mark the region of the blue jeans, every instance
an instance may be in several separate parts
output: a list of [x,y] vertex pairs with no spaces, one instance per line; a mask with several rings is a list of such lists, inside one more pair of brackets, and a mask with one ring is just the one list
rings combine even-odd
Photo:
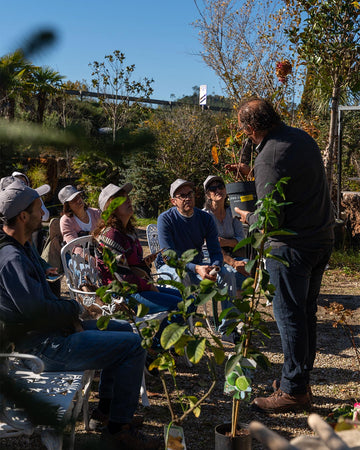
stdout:
[[99,398],[104,399],[111,399],[110,414],[110,420],[119,423],[130,423],[137,407],[146,354],[145,350],[141,346],[141,338],[132,332],[131,325],[123,321],[111,320],[106,331],[101,331],[97,329],[95,320],[83,321],[84,331],[64,336],[59,333],[50,333],[46,336],[33,336],[17,345],[17,351],[24,351],[35,355],[44,361],[46,371],[81,371],[91,369],[102,370],[99,388]]
[[142,291],[131,296],[139,302],[149,308],[149,314],[153,314],[159,312],[165,311],[169,311],[178,310],[177,305],[182,299],[180,292],[176,289],[174,289],[162,286],[156,286],[159,292],[151,291]]
[[306,387],[310,379],[310,372],[313,368],[316,351],[316,322],[317,302],[323,274],[331,254],[332,246],[310,250],[293,249],[285,245],[270,252],[288,261],[289,267],[273,259],[267,259],[266,266],[270,276],[270,281],[276,288],[273,304],[273,309],[276,321],[280,334],[284,356],[284,361],[280,386],[283,391],[290,394],[300,394],[306,392]]
[[[218,274],[217,279],[217,283],[220,288],[227,286],[230,298],[235,298],[236,292],[236,283],[235,274],[229,271],[223,266]],[[175,281],[181,281],[180,278],[177,274],[175,269],[165,264],[159,268],[158,273],[163,273],[161,278],[166,279],[170,279],[164,273],[169,273]],[[199,275],[193,272],[188,271],[184,280],[185,285],[189,285],[191,284],[198,285],[202,279]],[[219,327],[219,331],[223,334],[225,333],[230,321],[226,321],[223,319]],[[225,300],[221,302],[222,310],[233,307],[233,303],[229,300]]]
[[[236,287],[237,290],[241,290],[242,286],[242,284],[245,280],[247,277],[247,276],[240,273],[234,268],[231,266],[225,263],[224,262],[224,266],[229,272],[233,272],[235,277]],[[232,259],[234,259],[237,261],[248,261],[248,259],[239,257],[236,257]]]

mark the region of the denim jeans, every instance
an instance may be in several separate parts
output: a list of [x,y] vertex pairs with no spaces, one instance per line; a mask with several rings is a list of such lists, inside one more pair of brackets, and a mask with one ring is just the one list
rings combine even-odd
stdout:
[[159,292],[151,291],[142,291],[138,293],[132,295],[138,302],[148,307],[149,309],[149,314],[153,314],[158,312],[167,311],[172,311],[177,309],[177,305],[182,299],[180,292],[176,289],[169,288],[164,286],[156,286]]
[[284,356],[284,361],[280,386],[283,391],[290,394],[300,394],[306,392],[306,387],[310,379],[310,372],[313,368],[316,351],[316,322],[317,302],[323,274],[331,254],[332,246],[312,250],[291,248],[285,245],[270,252],[274,255],[278,256],[289,262],[289,267],[273,259],[267,259],[266,266],[270,276],[270,281],[276,288],[273,304],[273,309],[276,321],[280,334]]
[[[220,288],[227,286],[230,298],[235,298],[236,292],[236,283],[235,274],[229,271],[223,266],[218,274],[217,279],[217,283]],[[171,274],[172,278],[177,281],[181,281],[179,276],[177,274],[175,269],[165,264],[159,268],[158,273],[162,273],[165,274],[160,277],[164,279],[169,279],[169,277],[166,277],[166,273]],[[198,285],[202,279],[199,275],[194,272],[188,271],[184,280],[185,285],[189,285],[191,284]],[[227,328],[231,321],[227,321],[223,319],[219,327],[219,331],[223,334],[225,334]],[[233,303],[229,300],[225,300],[221,302],[222,310],[233,307]]]
[[137,406],[142,378],[146,354],[140,343],[140,337],[132,332],[131,325],[123,321],[111,320],[106,331],[99,331],[96,326],[96,320],[83,321],[84,331],[64,336],[59,333],[50,333],[46,336],[32,336],[28,340],[24,340],[17,347],[17,351],[28,352],[37,356],[44,361],[46,371],[81,371],[90,369],[101,370],[101,375],[99,389],[99,398],[104,399],[111,399],[110,420],[119,423],[130,423]]

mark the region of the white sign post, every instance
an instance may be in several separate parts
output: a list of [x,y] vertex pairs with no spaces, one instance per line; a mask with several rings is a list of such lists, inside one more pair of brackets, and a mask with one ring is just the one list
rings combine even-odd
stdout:
[[206,105],[207,99],[207,85],[200,85],[199,103],[200,106]]

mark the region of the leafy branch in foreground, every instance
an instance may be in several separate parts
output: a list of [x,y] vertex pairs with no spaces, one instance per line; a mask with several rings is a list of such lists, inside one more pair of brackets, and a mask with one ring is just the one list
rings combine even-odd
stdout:
[[262,339],[271,337],[263,319],[264,313],[259,312],[259,305],[265,306],[266,301],[272,301],[276,289],[270,282],[270,277],[265,267],[265,258],[272,258],[282,262],[283,264],[288,265],[286,261],[271,254],[271,246],[267,245],[270,237],[277,235],[292,235],[294,232],[278,229],[279,217],[282,207],[290,203],[285,202],[284,186],[290,178],[283,178],[275,184],[273,191],[257,202],[257,208],[254,214],[257,220],[249,229],[251,233],[249,237],[243,240],[235,247],[234,251],[249,244],[257,251],[255,257],[246,264],[247,273],[254,273],[254,277],[248,277],[243,283],[241,297],[234,300],[234,305],[236,309],[224,310],[219,318],[231,319],[227,333],[242,325],[242,332],[239,343],[235,346],[235,352],[228,360],[225,367],[225,392],[233,396],[232,428],[231,433],[234,438],[236,433],[240,400],[250,402],[251,386],[255,370],[257,366],[267,369],[270,363],[265,355],[253,345],[254,334]]

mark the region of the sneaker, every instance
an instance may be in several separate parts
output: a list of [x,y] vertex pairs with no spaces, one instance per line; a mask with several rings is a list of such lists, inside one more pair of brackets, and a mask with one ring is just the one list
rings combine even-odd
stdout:
[[163,441],[159,439],[151,438],[142,434],[138,432],[129,424],[122,426],[122,430],[114,434],[110,434],[107,428],[103,432],[102,436],[109,448],[116,450],[155,450],[163,448]]
[[[273,392],[276,392],[280,387],[280,380],[276,379],[275,379],[272,384],[272,388]],[[313,404],[313,397],[312,390],[310,384],[307,384],[306,389],[307,387],[307,392],[309,396],[311,404],[312,402]]]
[[240,335],[238,332],[234,330],[229,335],[225,334],[222,334],[221,336],[221,340],[224,342],[230,343],[236,345],[240,340]]
[[[89,428],[91,431],[95,431],[99,432],[103,431],[106,426],[107,426],[109,419],[109,415],[104,413],[100,410],[97,408],[92,412],[91,417],[89,423]],[[134,415],[131,424],[134,427],[141,427],[143,424],[144,420],[144,416],[142,415],[136,415],[135,417]]]
[[268,397],[261,397],[255,398],[251,404],[252,408],[260,412],[275,412],[273,413],[282,412],[299,411],[311,409],[311,402],[308,393],[302,394],[295,394],[291,395],[286,393],[280,389],[279,389]]

